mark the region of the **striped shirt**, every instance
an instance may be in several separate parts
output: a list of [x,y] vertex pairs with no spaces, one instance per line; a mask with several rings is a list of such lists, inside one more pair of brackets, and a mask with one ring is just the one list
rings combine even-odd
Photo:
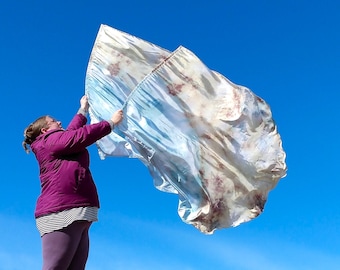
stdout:
[[74,208],[56,213],[54,213],[44,216],[36,218],[36,224],[41,236],[48,233],[67,227],[75,221],[80,220],[86,220],[90,222],[97,221],[98,219],[98,207],[77,207],[79,208]]

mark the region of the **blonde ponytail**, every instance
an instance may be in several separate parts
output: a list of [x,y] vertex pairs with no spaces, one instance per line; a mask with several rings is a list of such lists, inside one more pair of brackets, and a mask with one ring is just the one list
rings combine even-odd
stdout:
[[26,153],[29,153],[30,151],[28,145],[31,145],[35,140],[41,133],[41,129],[45,127],[47,123],[46,116],[41,116],[28,126],[24,131],[24,139],[22,143],[22,145]]

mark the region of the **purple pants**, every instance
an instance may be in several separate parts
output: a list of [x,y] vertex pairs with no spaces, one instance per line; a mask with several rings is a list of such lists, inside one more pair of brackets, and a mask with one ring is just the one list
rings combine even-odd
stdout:
[[67,227],[60,230],[43,235],[42,240],[43,266],[43,270],[84,270],[88,256],[89,248],[89,239],[88,232],[91,222],[85,221],[75,221]]

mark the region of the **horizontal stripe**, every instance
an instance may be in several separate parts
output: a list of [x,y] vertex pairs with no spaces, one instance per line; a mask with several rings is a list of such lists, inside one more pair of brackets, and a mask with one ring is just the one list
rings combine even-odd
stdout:
[[86,220],[90,222],[97,221],[98,219],[98,207],[80,207],[78,208],[74,208],[56,213],[54,213],[44,216],[40,217],[36,219],[36,224],[41,236],[45,235],[44,234],[59,230],[68,226],[75,221],[82,220]]

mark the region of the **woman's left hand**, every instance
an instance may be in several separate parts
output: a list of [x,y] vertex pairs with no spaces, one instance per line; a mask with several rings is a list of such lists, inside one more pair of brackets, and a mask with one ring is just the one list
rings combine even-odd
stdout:
[[81,99],[80,101],[81,109],[82,109],[86,112],[87,112],[89,108],[88,98],[85,94]]

